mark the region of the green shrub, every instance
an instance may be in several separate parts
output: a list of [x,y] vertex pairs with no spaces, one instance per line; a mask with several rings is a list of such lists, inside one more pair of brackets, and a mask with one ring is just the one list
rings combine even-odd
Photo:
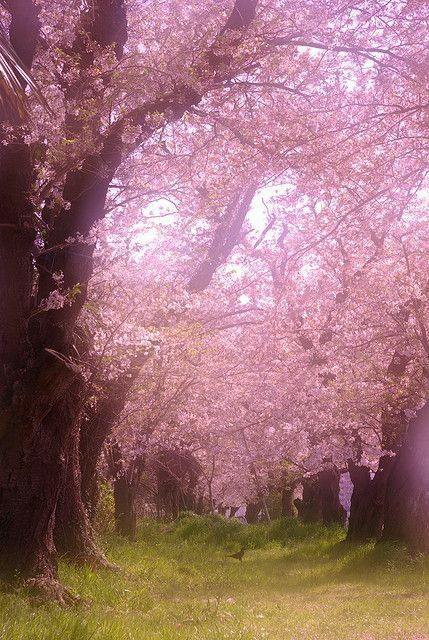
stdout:
[[183,540],[191,540],[217,546],[230,547],[234,545],[240,544],[248,548],[261,548],[267,545],[268,540],[267,531],[267,526],[262,524],[254,525],[245,525],[235,518],[225,518],[218,514],[212,514],[204,516],[200,516],[187,512],[189,513],[182,513],[175,522],[174,526],[176,535]]
[[206,544],[230,548],[242,545],[249,549],[263,548],[273,543],[284,545],[296,542],[320,542],[329,546],[338,542],[344,538],[344,529],[338,525],[326,526],[317,523],[311,524],[303,523],[296,518],[284,518],[273,521],[270,525],[263,523],[246,525],[234,518],[226,518],[218,514],[199,516],[189,512],[182,512],[173,525],[174,534],[181,539]]

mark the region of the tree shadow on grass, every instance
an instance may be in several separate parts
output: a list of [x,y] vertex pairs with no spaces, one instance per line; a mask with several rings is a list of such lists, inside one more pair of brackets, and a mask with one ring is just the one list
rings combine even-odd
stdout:
[[[429,581],[428,577],[429,559],[411,559],[404,547],[389,544],[377,545],[373,543],[359,544],[341,541],[328,547],[323,547],[313,544],[284,549],[284,555],[274,557],[261,555],[253,556],[249,553],[242,567],[243,576],[234,587],[238,591],[244,591],[248,588],[266,590],[276,590],[299,593],[308,592],[324,586],[352,584],[366,586],[378,586],[387,590],[398,589],[397,597],[406,596],[406,589],[410,595],[429,594]],[[267,575],[270,579],[267,586]]]

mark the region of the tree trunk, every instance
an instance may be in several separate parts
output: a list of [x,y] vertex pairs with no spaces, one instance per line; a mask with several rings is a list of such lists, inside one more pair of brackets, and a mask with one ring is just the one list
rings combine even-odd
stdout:
[[368,540],[368,514],[372,500],[371,499],[371,478],[369,466],[358,466],[349,459],[348,467],[353,486],[353,491],[351,499],[349,523],[348,527],[347,540],[362,542]]
[[[96,543],[95,534],[90,522],[82,499],[81,486],[81,476],[79,456],[79,415],[74,415],[74,426],[70,435],[67,453],[65,476],[65,482],[59,495],[56,512],[54,538],[58,552],[79,563],[84,563],[94,566],[109,566],[108,562]],[[72,390],[69,398],[73,408],[79,407],[82,390],[82,386],[79,382]]]
[[322,521],[324,525],[329,525],[335,523],[345,526],[347,514],[343,506],[341,505],[339,496],[340,492],[340,473],[336,467],[322,470],[318,473],[318,477],[322,507]]
[[136,523],[135,500],[134,490],[127,481],[125,474],[122,474],[114,480],[113,486],[114,492],[115,518],[116,532],[132,541],[136,540]]
[[384,511],[387,481],[394,462],[393,456],[381,456],[379,463],[378,470],[371,480],[369,467],[358,466],[349,460],[349,470],[353,486],[353,490],[347,540],[359,542],[364,542],[372,538],[379,539],[382,534],[384,519]]
[[113,441],[109,447],[107,459],[110,471],[113,478],[113,486],[115,510],[115,524],[117,533],[127,538],[133,542],[136,538],[136,520],[135,501],[138,487],[144,467],[144,458],[140,456],[131,462],[128,469],[125,468],[121,449],[117,441]]
[[302,480],[303,488],[303,499],[295,499],[294,503],[298,510],[299,517],[305,522],[311,523],[320,522],[326,525],[337,523],[345,526],[346,512],[340,503],[339,494],[339,486],[340,474],[337,468],[333,467],[325,469],[312,476]]
[[60,601],[69,600],[67,592],[57,582],[57,563],[53,536],[54,532],[55,512],[59,493],[64,484],[66,473],[67,450],[69,442],[74,407],[67,391],[75,377],[59,360],[48,355],[40,367],[39,376],[32,376],[18,389],[9,413],[3,409],[3,429],[0,441],[0,576],[7,582],[23,580],[33,587],[56,596]]
[[281,517],[294,517],[296,512],[295,510],[293,498],[294,495],[295,487],[283,487],[281,495]]
[[298,512],[298,516],[303,522],[310,523],[318,522],[322,520],[322,509],[317,474],[303,479],[302,480],[303,492],[302,499],[298,498],[294,500],[294,504],[296,507]]
[[405,441],[398,453],[387,482],[385,509],[385,520],[382,540],[402,541],[407,545],[411,553],[429,553],[429,406],[429,402],[418,413],[417,417],[411,421]]
[[251,524],[256,523],[258,520],[258,515],[262,507],[261,503],[247,503],[246,506],[246,516],[245,516],[248,523]]

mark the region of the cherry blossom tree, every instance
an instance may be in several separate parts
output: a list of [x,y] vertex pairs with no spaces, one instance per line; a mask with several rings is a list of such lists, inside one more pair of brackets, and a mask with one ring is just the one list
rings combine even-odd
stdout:
[[[281,469],[284,460],[310,473],[319,469],[327,447],[335,463],[376,461],[384,450],[399,449],[408,424],[391,418],[421,406],[426,400],[427,359],[424,196],[427,185],[426,136],[426,8],[420,3],[289,2],[246,0],[178,3],[135,0],[95,0],[83,4],[29,0],[3,0],[0,15],[17,56],[33,75],[51,109],[47,109],[34,89],[27,97],[29,121],[18,125],[3,109],[0,138],[0,289],[4,306],[0,320],[0,410],[2,418],[0,493],[0,571],[6,582],[19,578],[65,602],[70,596],[57,581],[54,536],[66,546],[65,522],[84,523],[85,512],[78,499],[85,445],[91,450],[91,478],[101,445],[145,369],[149,328],[162,328],[165,352],[183,350],[175,362],[184,380],[191,370],[201,377],[147,435],[174,441],[174,432],[188,433],[211,487],[228,486],[228,470],[242,468],[240,496],[253,489],[260,498],[267,484],[269,463]],[[89,312],[99,264],[103,270],[125,250],[137,255],[153,233],[178,241],[164,246],[161,273],[173,262],[177,273],[164,289],[156,286],[159,306],[150,325],[148,315],[109,312],[107,304],[97,326]],[[61,518],[61,491],[75,487],[75,516]],[[143,249],[129,271],[150,269]],[[267,212],[263,225],[255,225],[251,204]],[[187,294],[194,297],[186,321],[180,318]],[[151,400],[142,399],[142,415],[150,415]],[[117,401],[114,407],[105,404],[113,392]],[[166,222],[154,231],[153,217]],[[114,289],[99,294],[113,300]],[[21,90],[29,79],[20,74]]]

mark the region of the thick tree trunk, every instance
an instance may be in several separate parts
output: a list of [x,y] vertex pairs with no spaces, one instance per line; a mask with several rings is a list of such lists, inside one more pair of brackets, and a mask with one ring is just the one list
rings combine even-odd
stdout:
[[382,533],[384,521],[384,511],[387,482],[395,459],[390,456],[381,456],[378,469],[372,480],[369,468],[364,466],[358,466],[349,460],[349,470],[353,486],[353,490],[347,540],[359,542],[363,542],[372,538],[379,539]]
[[358,466],[349,460],[348,467],[353,486],[353,491],[351,499],[349,523],[348,527],[347,540],[352,541],[366,541],[370,536],[368,534],[368,515],[371,504],[371,478],[369,466]]
[[402,541],[407,545],[411,553],[429,553],[429,404],[426,404],[418,413],[417,417],[411,421],[405,441],[398,453],[387,482],[385,509],[385,519],[382,540]]
[[303,522],[310,523],[318,522],[322,520],[322,507],[320,498],[320,494],[317,474],[303,479],[302,478],[303,494],[302,499],[298,498],[294,500],[294,504],[298,512],[298,516]]
[[347,514],[340,502],[340,473],[336,467],[320,471],[318,475],[322,506],[322,520],[323,524],[327,525],[335,523],[345,526]]
[[344,526],[346,519],[346,512],[340,503],[339,494],[339,488],[340,474],[337,468],[334,467],[323,470],[308,478],[304,478],[302,482],[303,486],[303,498],[295,500],[294,503],[298,510],[299,517],[305,522],[320,522],[326,525],[337,523]]
[[9,413],[3,409],[3,429],[0,440],[0,575],[7,582],[22,580],[57,597],[61,601],[68,599],[67,592],[57,583],[57,563],[53,536],[54,532],[55,512],[59,493],[64,484],[66,473],[67,449],[69,442],[71,420],[74,410],[67,389],[72,384],[74,376],[59,360],[46,356],[51,361],[42,363],[38,378],[27,379],[17,394]]
[[[79,460],[79,415],[74,416],[74,426],[70,435],[67,451],[67,455],[64,485],[59,495],[56,512],[54,538],[58,552],[65,555],[70,559],[79,563],[85,563],[90,565],[108,567],[109,563],[97,545],[94,532],[82,499],[81,486],[81,474]],[[82,386],[79,382],[72,390],[70,401],[74,408],[79,407]]]
[[248,523],[251,524],[256,523],[258,520],[258,515],[261,510],[262,506],[261,502],[257,503],[250,503],[250,502],[246,504],[246,516],[245,516]]

